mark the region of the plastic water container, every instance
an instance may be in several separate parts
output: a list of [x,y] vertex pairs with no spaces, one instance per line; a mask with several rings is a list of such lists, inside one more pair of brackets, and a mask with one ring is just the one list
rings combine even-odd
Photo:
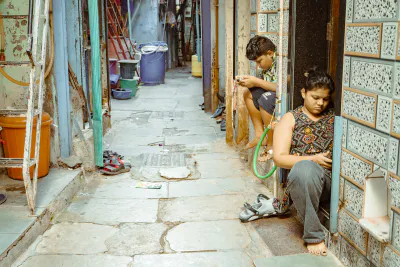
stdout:
[[197,77],[202,77],[202,61],[198,62],[198,58],[197,55],[193,55],[192,58],[192,76]]
[[130,89],[131,91],[131,97],[134,97],[136,94],[138,86],[138,82],[139,78],[137,77],[132,78],[134,79],[122,79],[120,80],[120,84],[121,88],[126,89]]
[[168,50],[168,45],[164,42],[149,42],[151,43],[140,44],[139,47],[141,53],[140,70],[141,75],[141,79],[144,84],[151,85],[163,84],[165,81],[165,77],[166,63],[165,54]]
[[131,79],[135,76],[136,68],[136,67],[139,62],[139,60],[121,60],[119,61],[120,67],[120,74],[123,79]]

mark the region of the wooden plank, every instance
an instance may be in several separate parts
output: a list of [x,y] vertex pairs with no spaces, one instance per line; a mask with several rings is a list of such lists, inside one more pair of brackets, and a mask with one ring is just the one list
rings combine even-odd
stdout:
[[226,88],[226,95],[225,99],[226,103],[226,141],[229,145],[233,143],[233,107],[232,103],[233,99],[233,63],[234,65],[233,59],[234,49],[233,45],[234,39],[233,32],[234,28],[234,23],[233,16],[235,11],[234,8],[234,0],[227,0],[225,3],[225,17],[226,21],[225,23],[226,27],[225,31],[226,35],[226,51],[225,49],[226,57],[226,66],[225,70]]

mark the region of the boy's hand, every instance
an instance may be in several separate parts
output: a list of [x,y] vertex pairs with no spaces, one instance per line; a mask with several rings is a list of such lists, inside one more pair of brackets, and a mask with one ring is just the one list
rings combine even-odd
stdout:
[[258,78],[257,78],[253,76],[242,76],[240,82],[239,80],[239,85],[240,85],[244,87],[251,88],[256,87]]

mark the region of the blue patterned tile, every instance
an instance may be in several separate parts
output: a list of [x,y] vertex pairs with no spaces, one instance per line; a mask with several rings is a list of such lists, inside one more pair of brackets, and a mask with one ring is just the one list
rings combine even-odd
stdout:
[[278,32],[279,30],[279,19],[278,14],[268,14],[268,32]]
[[256,0],[251,0],[250,3],[250,9],[251,13],[256,13],[257,11],[257,7],[258,1]]
[[400,215],[394,211],[393,216],[392,232],[391,237],[391,243],[396,250],[400,251]]
[[380,266],[380,261],[381,247],[381,243],[370,235],[369,237],[368,244],[367,258],[375,265],[378,266]]
[[400,178],[391,173],[389,173],[388,185],[391,193],[392,205],[398,208],[400,208]]
[[356,120],[369,126],[373,127],[375,126],[376,102],[376,95],[360,91],[351,90],[344,87],[343,91],[342,110],[343,116],[355,119]]
[[343,85],[347,86],[348,88],[350,85],[350,77],[351,65],[351,61],[350,57],[346,56],[344,57],[343,66]]
[[345,238],[341,238],[340,256],[339,258],[342,263],[347,267],[358,267],[357,264],[360,254],[350,243],[345,240]]
[[252,16],[251,14],[250,26],[250,30],[253,31],[257,31],[257,14],[253,14]]
[[396,54],[398,35],[398,23],[385,23],[383,24],[382,33],[381,55],[381,58],[388,59],[396,59]]
[[381,29],[380,25],[359,26],[361,25],[356,26],[353,24],[349,24],[351,25],[346,26],[345,47],[345,54],[350,55],[361,54],[367,57],[379,57],[380,53]]
[[394,63],[382,60],[366,59],[362,58],[352,57],[351,64],[350,87],[362,90],[385,95],[390,97],[392,96],[394,67]]
[[262,32],[267,32],[268,30],[268,14],[258,14],[258,21],[257,19],[258,26],[257,31],[261,33]]
[[345,209],[348,211],[352,214],[357,218],[360,219],[362,215],[363,204],[364,198],[364,192],[360,189],[348,181],[345,182],[344,193],[344,199],[346,203]]
[[393,173],[397,173],[398,167],[399,146],[399,140],[394,138],[390,138],[389,141],[389,147],[388,166],[388,170]]
[[348,124],[348,120],[344,118],[343,119],[343,130],[342,143],[342,147],[347,148],[347,134]]
[[355,220],[346,212],[342,210],[339,214],[339,230],[343,236],[344,236],[350,240],[362,251],[366,253],[367,234],[356,220]]
[[341,163],[341,173],[342,175],[351,179],[357,183],[362,186],[364,186],[365,180],[366,177],[373,172],[373,168],[372,163],[368,162],[365,160],[361,160],[360,158],[356,157],[350,153],[345,150],[342,150]]
[[393,104],[393,112],[392,123],[392,127],[391,131],[393,135],[399,136],[400,134],[400,102],[395,101]]
[[397,20],[398,0],[354,0],[354,21],[360,22],[387,21],[393,21]]
[[392,107],[392,99],[387,97],[382,96],[378,96],[377,112],[376,119],[376,129],[389,134],[390,132],[391,117]]
[[388,135],[383,134],[377,131],[355,123],[349,121],[348,126],[348,133],[347,148],[351,151],[381,166],[387,166],[388,153],[389,147]]
[[353,0],[347,0],[346,3],[346,23],[352,23],[353,21],[354,4]]
[[399,101],[400,97],[400,63],[398,62],[396,62],[394,68],[395,73],[394,76],[394,81],[393,94],[393,98],[398,99]]
[[260,6],[260,10],[261,12],[268,11],[277,11],[279,7],[279,1],[277,0],[259,0]]
[[340,177],[340,181],[339,196],[339,200],[343,202],[344,200],[344,192],[345,182],[346,180],[342,177]]
[[400,255],[396,254],[390,247],[386,246],[384,249],[382,263],[382,267],[399,267],[400,265]]

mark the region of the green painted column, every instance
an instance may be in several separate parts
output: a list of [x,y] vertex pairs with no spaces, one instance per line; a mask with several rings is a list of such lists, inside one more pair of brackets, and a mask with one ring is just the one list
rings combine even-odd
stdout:
[[92,87],[93,123],[94,145],[95,164],[100,167],[104,166],[103,165],[103,152],[102,143],[103,133],[102,110],[102,95],[101,72],[101,60],[99,26],[99,17],[98,0],[89,0],[89,18],[90,36],[91,54],[92,76]]

